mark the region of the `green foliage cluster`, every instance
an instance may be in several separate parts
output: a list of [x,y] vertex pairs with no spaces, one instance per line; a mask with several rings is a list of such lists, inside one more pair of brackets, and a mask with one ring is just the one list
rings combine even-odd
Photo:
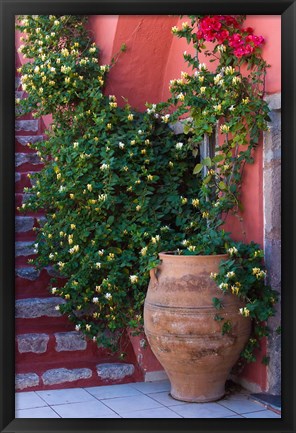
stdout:
[[243,302],[246,305],[240,309],[240,313],[245,317],[250,317],[253,322],[253,333],[244,349],[241,356],[249,362],[256,361],[254,350],[259,347],[259,340],[268,335],[269,331],[266,323],[269,318],[274,315],[274,308],[275,304],[278,300],[278,293],[265,283],[266,275],[266,271],[263,265],[263,252],[256,243],[252,242],[249,244],[238,242],[228,249],[229,258],[220,264],[219,273],[211,275],[221,290],[222,294],[221,298],[213,298],[214,305],[220,312],[216,315],[215,320],[222,322],[222,332],[231,332],[231,323],[223,319],[223,294],[227,293],[231,293],[239,297]]
[[33,112],[37,116],[52,113],[52,126],[47,132],[47,140],[33,144],[44,165],[43,169],[32,176],[32,187],[25,190],[29,198],[22,206],[23,212],[45,209],[47,221],[37,231],[36,247],[39,253],[33,263],[40,268],[52,266],[63,279],[52,280],[52,293],[63,298],[66,302],[59,306],[60,311],[68,315],[75,327],[100,344],[117,347],[117,341],[113,334],[119,335],[127,327],[138,327],[142,322],[143,303],[149,280],[149,270],[155,266],[158,252],[163,248],[171,249],[184,241],[186,229],[191,230],[191,222],[195,221],[196,209],[192,203],[198,193],[200,182],[192,172],[197,159],[193,158],[185,136],[176,136],[166,124],[153,115],[134,112],[128,104],[120,109],[114,95],[103,95],[103,87],[109,66],[98,64],[98,50],[90,40],[81,17],[21,16],[19,28],[26,36],[26,42],[20,51],[32,60],[21,67],[23,88],[28,92],[28,98],[18,102],[18,107],[22,112]]
[[[190,134],[190,142],[193,152],[197,153],[203,139],[219,134],[214,156],[207,156],[195,166],[194,172],[204,174],[200,195],[200,210],[209,221],[210,226],[216,226],[223,212],[237,212],[243,208],[240,199],[243,170],[246,163],[253,163],[255,150],[262,132],[268,130],[269,112],[268,104],[263,100],[266,70],[268,66],[262,57],[260,45],[249,54],[238,58],[230,44],[231,36],[238,35],[242,40],[247,31],[244,26],[245,16],[221,16],[191,16],[191,22],[185,21],[180,29],[173,27],[172,32],[179,38],[185,38],[195,53],[185,51],[183,56],[189,72],[182,72],[181,77],[170,81],[171,98],[165,103],[159,105],[162,115],[169,115],[171,121],[183,118],[184,132]],[[221,26],[220,35],[222,31],[229,35],[222,41],[214,38],[215,34],[219,37],[218,33],[212,30],[211,49],[207,49],[207,41],[199,35],[202,20],[208,19],[210,24],[211,17]],[[208,65],[199,61],[201,56],[209,61]]]
[[[149,271],[159,263],[158,252],[175,250],[177,254],[219,254],[228,252],[230,259],[221,264],[220,273],[215,277],[222,296],[213,300],[218,311],[223,307],[223,292],[231,291],[247,303],[240,313],[254,318],[255,330],[243,354],[248,361],[253,360],[253,350],[260,338],[268,333],[265,321],[273,314],[276,295],[266,284],[262,252],[257,244],[235,244],[221,228],[225,214],[230,211],[238,213],[244,163],[252,163],[261,132],[267,130],[268,108],[263,99],[266,65],[258,47],[248,56],[237,58],[226,40],[207,52],[205,41],[197,37],[201,16],[191,16],[191,23],[183,23],[182,29],[173,28],[173,33],[185,39],[196,48],[196,56],[184,53],[184,58],[192,69],[192,74],[183,72],[180,79],[171,81],[172,96],[167,103],[148,105],[146,113],[137,113],[126,103],[122,108],[114,95],[104,95],[104,87],[111,65],[100,65],[99,51],[86,30],[86,18],[78,16],[40,16],[19,16],[19,28],[24,35],[24,44],[19,50],[31,61],[21,66],[22,87],[29,94],[26,99],[17,102],[20,112],[33,112],[36,117],[52,113],[52,126],[47,132],[47,139],[34,145],[44,165],[43,169],[32,177],[32,187],[27,189],[28,201],[21,206],[23,211],[46,210],[46,224],[36,230],[38,255],[33,261],[37,267],[52,266],[60,277],[52,280],[51,292],[66,301],[59,307],[80,330],[99,344],[116,349],[120,335],[126,327],[140,328],[142,321],[142,309],[149,278]],[[217,146],[214,157],[200,158],[199,147],[204,139],[218,131],[223,139]],[[243,36],[246,32],[242,27],[245,17],[237,17],[234,25],[222,23],[231,36],[240,31]],[[174,135],[167,124],[179,119],[184,122],[184,134]],[[214,71],[198,61],[198,55],[202,52],[218,64]],[[222,333],[231,332],[231,326],[219,312],[214,319],[221,321]]]

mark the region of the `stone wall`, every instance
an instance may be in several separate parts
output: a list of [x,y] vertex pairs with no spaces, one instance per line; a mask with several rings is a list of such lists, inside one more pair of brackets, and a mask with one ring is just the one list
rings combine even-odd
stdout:
[[[268,273],[268,281],[274,289],[281,293],[281,94],[275,94],[265,97],[271,110],[270,116],[271,120],[270,125],[270,131],[264,134],[263,151],[263,180],[264,234],[264,244],[265,260]],[[267,343],[267,354],[269,358],[269,364],[267,370],[267,392],[274,394],[281,394],[281,337],[279,332],[279,328],[281,323],[281,310],[279,301],[276,315],[270,319],[268,324],[271,330],[271,334]]]

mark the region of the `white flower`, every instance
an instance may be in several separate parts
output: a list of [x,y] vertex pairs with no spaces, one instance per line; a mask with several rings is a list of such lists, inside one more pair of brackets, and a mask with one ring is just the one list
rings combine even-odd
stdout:
[[112,299],[112,295],[110,293],[106,293],[104,296],[107,300],[111,300]]
[[69,253],[71,254],[75,254],[74,253],[79,251],[79,245],[74,245],[70,250],[69,248]]
[[177,147],[175,148],[179,150],[182,149],[183,145],[183,143],[182,142],[178,142],[179,143],[176,143],[175,147]]
[[54,287],[51,289],[51,293],[54,294],[56,293],[57,289],[58,288]]
[[206,63],[200,63],[198,67],[198,68],[201,72],[203,69],[203,71],[207,70],[207,68],[205,64]]
[[148,247],[146,246],[147,247],[143,247],[140,252],[142,256],[145,256],[147,252]]
[[97,262],[96,261],[95,266],[97,269],[101,268],[101,263],[100,262]]
[[81,325],[79,324],[75,326],[75,330],[78,331],[80,331],[81,327]]
[[105,170],[109,169],[110,165],[109,164],[105,164],[105,163],[101,165],[100,168],[101,170]]
[[132,275],[129,277],[132,284],[135,283],[139,282],[138,281],[138,276],[136,275]]
[[221,52],[225,52],[226,50],[226,46],[222,44],[223,45],[218,45],[217,48],[218,51]]
[[227,289],[228,288],[228,284],[226,283],[221,283],[219,286],[220,289],[223,290]]
[[161,118],[164,123],[168,123],[169,121],[170,116],[171,115],[167,114],[163,116],[161,116]]
[[182,245],[187,246],[189,243],[189,241],[185,239],[182,241]]
[[103,256],[104,252],[104,249],[98,251],[99,256]]
[[234,68],[231,66],[227,66],[225,69],[225,74],[228,75],[233,75],[235,72],[235,68]]
[[248,317],[250,313],[251,312],[247,309],[249,308],[243,307],[245,308],[240,308],[239,310],[240,314],[244,316],[244,317]]
[[92,302],[94,303],[98,303],[99,299],[98,297],[93,297]]
[[58,311],[60,310],[60,306],[58,304],[56,307],[55,305],[55,310]]
[[233,254],[237,254],[238,252],[238,250],[234,247],[230,248],[227,250],[227,251],[231,257]]
[[227,273],[226,276],[226,277],[231,278],[235,276],[235,273],[232,271],[231,271]]
[[49,259],[53,259],[54,258],[54,254],[52,253],[49,254]]
[[125,146],[126,145],[122,142],[118,142],[120,143],[118,145],[120,149],[123,149]]
[[157,235],[156,236],[151,238],[151,242],[154,244],[156,244],[158,241],[159,243],[160,237],[161,236]]
[[233,76],[232,83],[234,85],[241,82],[241,78],[236,76],[234,78]]
[[98,196],[98,200],[101,201],[105,201],[107,198],[107,194],[101,194]]

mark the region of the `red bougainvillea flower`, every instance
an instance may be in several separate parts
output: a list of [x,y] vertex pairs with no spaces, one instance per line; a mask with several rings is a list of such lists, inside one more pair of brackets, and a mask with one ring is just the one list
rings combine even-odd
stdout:
[[[212,42],[216,40],[219,44],[223,44],[227,40],[229,45],[233,50],[234,55],[239,58],[250,55],[254,52],[254,49],[264,43],[264,38],[261,36],[257,36],[253,34],[254,32],[253,28],[249,27],[239,29],[239,24],[235,16],[229,15],[217,15],[215,16],[207,16],[200,19],[197,34],[197,38]],[[234,29],[236,33],[232,33]],[[232,32],[230,29],[232,26]],[[232,34],[230,36],[230,30]]]

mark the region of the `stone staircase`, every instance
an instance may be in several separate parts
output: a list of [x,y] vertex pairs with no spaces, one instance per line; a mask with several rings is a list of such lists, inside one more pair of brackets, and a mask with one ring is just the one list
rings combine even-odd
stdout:
[[[53,389],[131,382],[143,380],[143,373],[139,367],[132,347],[127,336],[125,343],[127,356],[124,362],[118,362],[118,358],[109,354],[105,349],[99,347],[91,341],[86,341],[83,335],[75,331],[73,325],[54,308],[64,300],[50,296],[48,288],[51,270],[46,268],[40,272],[28,265],[28,259],[33,258],[35,253],[34,246],[35,235],[33,229],[45,219],[44,213],[20,213],[16,210],[15,225],[15,254],[16,334],[16,390],[30,390]],[[15,185],[16,207],[21,206],[24,199],[23,188],[31,186],[28,174],[40,170],[42,165],[36,153],[28,147],[26,143],[35,143],[43,139],[44,127],[41,120],[32,119],[32,115],[26,115],[15,121]],[[16,98],[24,98],[19,78],[16,77]]]

